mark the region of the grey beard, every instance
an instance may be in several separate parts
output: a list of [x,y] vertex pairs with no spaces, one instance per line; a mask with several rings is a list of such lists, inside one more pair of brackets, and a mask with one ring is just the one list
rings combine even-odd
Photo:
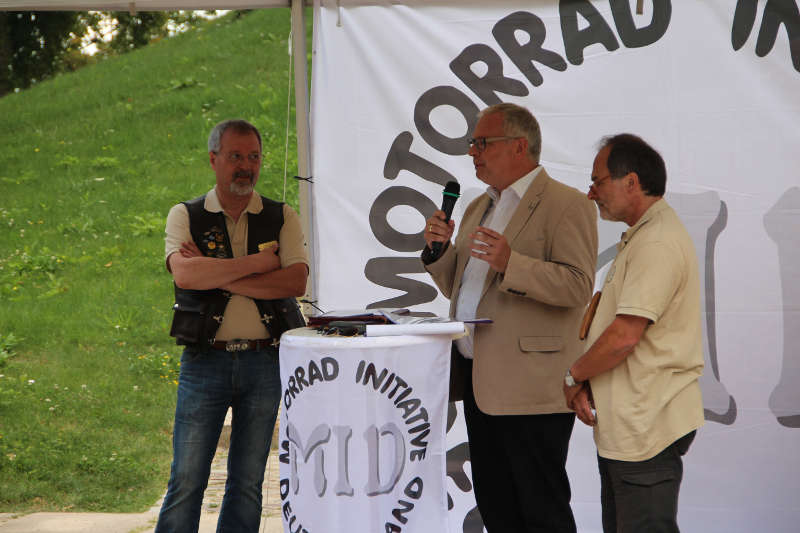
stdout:
[[254,189],[252,182],[245,185],[241,185],[235,182],[232,182],[229,188],[231,193],[236,195],[243,196],[248,195],[252,193]]

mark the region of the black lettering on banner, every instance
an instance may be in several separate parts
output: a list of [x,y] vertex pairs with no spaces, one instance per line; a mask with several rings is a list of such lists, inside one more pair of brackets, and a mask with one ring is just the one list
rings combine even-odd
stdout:
[[[290,495],[299,493],[300,483],[298,464],[313,462],[313,489],[319,499],[326,494],[328,483],[325,455],[333,453],[330,443],[333,434],[336,453],[335,464],[336,480],[334,491],[336,496],[352,496],[356,493],[349,476],[350,466],[349,442],[354,432],[350,426],[330,426],[324,423],[318,424],[306,438],[288,418],[283,425],[286,438],[280,441],[279,462],[289,465],[289,477],[280,480],[279,486],[285,523],[291,533],[306,532],[290,504]],[[377,369],[374,363],[360,360],[355,371],[355,382],[368,390],[379,391],[395,406],[404,420],[412,445],[419,448],[410,452],[410,461],[423,461],[426,455],[427,437],[430,433],[429,415],[421,400],[412,396],[413,388],[394,372],[387,368]],[[371,424],[363,433],[367,448],[367,482],[362,489],[368,498],[392,493],[400,481],[406,462],[407,441],[400,427],[395,422],[387,422],[381,428]],[[409,520],[407,513],[415,508],[414,501],[422,497],[423,481],[418,475],[405,485],[402,496],[392,513],[395,520],[405,525]],[[317,381],[325,379],[318,375],[334,377],[338,375],[338,361],[329,357],[325,357],[318,363],[312,359],[307,366],[297,366],[292,377],[317,375],[303,386],[310,387]],[[390,473],[382,472],[388,451],[378,452],[387,444],[390,456],[393,450]],[[401,525],[385,522],[386,531],[402,531]],[[380,443],[385,438],[387,443]]]
[[[778,32],[781,25],[785,27],[787,34],[793,66],[796,71],[800,72],[800,11],[797,4],[794,0],[766,0],[755,50],[757,57],[763,57],[770,53],[777,39]],[[733,49],[738,50],[743,46],[751,34],[756,19],[758,4],[757,0],[738,0],[734,14],[731,36]]]
[[394,402],[396,406],[401,402],[409,395],[410,395],[413,390],[414,389],[409,387],[401,393],[398,397]]
[[323,357],[321,360],[322,368],[322,372],[325,380],[329,381],[333,380],[337,378],[339,373],[339,368],[338,361],[331,357]]
[[292,393],[292,398],[294,398],[300,392],[296,384],[295,378],[292,375],[287,381],[288,387],[287,385],[287,390]]
[[738,0],[735,10],[733,19],[731,37],[733,50],[737,51],[746,43],[752,31],[756,19],[758,3],[757,0]]
[[378,376],[375,365],[373,363],[369,363],[366,368],[363,385],[364,384],[365,386],[370,379],[375,390],[378,390],[383,382],[384,379],[388,373],[388,369],[383,369]]
[[395,380],[396,384],[397,384],[395,388],[388,394],[388,398],[393,398],[395,394],[401,387],[405,388],[409,385],[404,380],[398,377]]
[[290,408],[293,400],[304,388],[313,386],[316,381],[329,381],[334,379],[338,376],[339,368],[338,362],[333,357],[323,357],[318,365],[316,361],[310,360],[308,364],[308,372],[303,366],[299,366],[294,370],[293,375],[288,377],[284,393],[284,404],[286,409]]
[[[409,425],[421,420],[428,421],[428,415],[427,411],[424,407],[420,407],[418,414],[411,417],[407,418],[405,423]],[[413,431],[413,429],[409,431]]]
[[309,371],[308,375],[309,379],[308,380],[309,386],[313,385],[315,381],[323,381],[322,373],[316,363],[312,360],[309,364]]
[[416,477],[407,484],[404,490],[405,495],[412,499],[417,500],[421,497],[423,490],[423,481],[420,477]]
[[[417,500],[421,497],[423,490],[423,482],[421,478],[417,476],[408,483],[404,489],[404,493],[410,500]],[[392,510],[393,517],[401,524],[407,524],[408,518],[404,515],[414,509],[414,503],[403,500],[398,500],[398,506]],[[385,522],[385,532],[399,532],[403,529],[396,524],[389,522]]]
[[296,396],[299,392],[299,391],[295,383],[295,378],[292,376],[290,376],[287,381],[287,386],[285,387],[284,398],[284,404],[287,409],[291,407],[292,401]]
[[[413,450],[410,453],[410,460],[413,461],[420,461],[425,459],[426,453],[426,448],[421,448],[423,449]],[[426,445],[427,447],[427,443],[423,443]]]
[[297,367],[295,370],[295,375],[296,381],[301,391],[303,390],[303,386],[309,386],[308,382],[305,379],[305,369],[301,367]]
[[414,137],[410,132],[405,131],[399,134],[392,143],[384,165],[384,177],[388,179],[395,179],[401,170],[407,170],[427,181],[443,186],[449,181],[455,181],[455,177],[440,167],[418,155],[409,151]]
[[393,402],[397,409],[401,411],[401,416],[408,427],[420,421],[421,423],[407,430],[412,439],[411,444],[421,449],[410,452],[410,460],[421,460],[425,458],[427,443],[426,438],[430,433],[430,426],[428,412],[419,398],[406,398],[412,394],[414,388],[408,387],[408,383],[387,368],[383,368],[379,373],[374,363],[368,363],[363,360],[358,363],[355,375],[355,382],[364,386],[370,385],[375,391],[380,390],[381,394],[386,393],[394,382],[394,386],[386,396],[391,400],[402,387],[402,391]]
[[392,510],[392,514],[399,523],[403,524],[407,524],[408,519],[403,515],[414,508],[414,503],[403,500],[398,500],[399,507]]
[[[430,428],[426,428],[421,434],[412,439],[411,444],[416,447],[426,449],[427,445],[427,441],[423,439],[425,439],[430,432]],[[413,433],[410,430],[409,433]]]
[[[284,519],[288,524],[290,533],[309,533],[305,528],[303,528],[302,523],[298,524],[296,529],[292,530],[293,524],[297,521],[297,517],[293,513],[290,502],[286,501],[282,507],[282,512]],[[283,489],[283,485],[284,481],[286,481],[287,487],[287,496],[288,494],[288,480],[282,480],[281,481],[281,490]],[[282,491],[281,493],[282,499],[286,499]]]
[[395,373],[392,373],[386,381],[380,391],[381,393],[385,393],[393,381],[395,377]]
[[[539,17],[529,12],[520,11],[511,14],[498,21],[493,28],[492,33],[498,43],[506,54],[532,85],[537,86],[542,84],[543,78],[537,68],[532,65],[534,61],[557,71],[564,71],[568,68],[565,60],[557,53],[543,48],[546,32],[545,25]],[[526,44],[520,44],[515,35],[517,30],[527,33],[530,39]]]
[[375,200],[369,214],[369,222],[373,233],[379,242],[385,246],[395,251],[406,252],[418,251],[422,248],[424,226],[419,232],[410,234],[402,233],[393,228],[388,221],[388,214],[391,209],[398,206],[408,206],[417,210],[422,216],[423,220],[437,209],[435,205],[427,196],[416,190],[402,186],[393,186],[381,192]]
[[297,520],[297,517],[293,515],[289,520],[288,527],[289,525],[289,532],[292,533],[308,533],[306,529],[302,527],[302,523],[299,523],[296,529],[292,530],[294,522]]
[[[398,409],[403,410],[403,418],[406,419],[409,415],[421,407],[421,401],[417,398],[413,398],[408,400],[402,401],[397,404]],[[414,389],[408,389],[407,393],[411,391]]]
[[284,393],[284,404],[287,409],[291,407],[292,401],[292,395],[291,395],[289,390],[287,389]]
[[[619,44],[611,29],[599,11],[587,0],[562,0],[559,5],[562,34],[566,55],[569,62],[575,65],[580,65],[583,61],[583,50],[594,44],[601,44],[609,51],[613,51],[619,48]],[[589,26],[579,30],[578,14],[588,22]]]
[[[503,76],[502,58],[490,47],[484,44],[474,44],[465,48],[450,64],[450,70],[488,106],[501,103],[501,99],[497,96],[496,91],[513,96],[525,96],[529,94],[527,87],[518,80]],[[487,71],[485,75],[479,77],[471,68],[476,63],[482,63],[486,65]]]
[[418,257],[377,257],[369,260],[365,266],[365,277],[370,281],[380,286],[404,291],[403,295],[367,304],[367,309],[386,307],[407,307],[432,301],[437,297],[437,289],[423,282],[398,275],[405,273],[425,273],[424,269]]
[[279,455],[279,462],[286,464],[290,464],[289,440],[282,440],[280,443],[281,449],[283,450]]
[[[477,123],[478,106],[465,93],[453,86],[441,85],[427,90],[418,98],[413,111],[414,122],[420,136],[434,149],[443,154],[460,155],[467,153],[467,139]],[[544,82],[539,64],[562,73],[569,64],[559,53],[545,48],[546,26],[540,17],[528,11],[517,11],[502,18],[492,27],[492,35],[503,52],[535,88]],[[527,96],[530,90],[522,81],[504,75],[502,57],[491,47],[482,43],[475,43],[465,47],[449,64],[451,72],[484,103],[490,105],[502,102],[500,95]],[[600,43],[609,51],[617,50],[620,45],[610,25],[589,0],[562,0],[559,4],[560,23],[566,58],[574,65],[582,64],[585,48]],[[380,286],[405,291],[404,295],[367,304],[367,309],[382,307],[409,307],[434,301],[439,291],[431,284],[403,277],[398,274],[425,273],[417,257],[376,257],[367,261],[364,272],[368,280]],[[369,218],[372,231],[379,242],[392,250],[403,252],[419,252],[424,247],[423,232],[404,234],[391,227],[386,218],[392,207],[405,204],[416,209],[427,219],[437,206],[420,192],[404,187],[391,187],[379,194],[371,208]],[[643,47],[658,41],[667,31],[671,18],[671,0],[652,0],[652,19],[645,26],[637,27],[630,0],[609,0],[612,15],[621,41],[628,48]],[[442,185],[456,179],[440,166],[410,151],[414,136],[408,131],[402,131],[393,141],[384,164],[384,178],[394,179],[405,169],[426,181]],[[800,31],[800,17],[790,0],[768,0],[762,30],[759,42],[766,55],[774,43],[778,25],[785,24],[790,37],[796,68],[800,69],[800,38],[793,37]],[[467,126],[463,136],[453,138],[435,129],[430,114],[440,106],[450,106],[461,114]],[[756,2],[739,0],[736,20],[744,21],[734,28],[734,46],[745,41],[755,17]],[[472,69],[478,62],[486,65],[486,72],[481,76]],[[527,34],[528,39],[517,39],[518,32]],[[741,25],[746,31],[736,30]]]
[[643,47],[655,43],[666,33],[671,17],[671,0],[653,0],[653,18],[649,25],[638,29],[635,25],[631,3],[627,0],[610,0],[611,10],[620,39],[626,48],[632,48]]
[[[445,154],[454,155],[463,155],[467,153],[468,145],[467,141],[477,122],[478,107],[469,97],[457,88],[450,86],[438,86],[430,89],[421,95],[415,106],[414,113],[414,121],[420,135],[431,147]],[[430,120],[430,113],[439,106],[448,106],[457,109],[466,121],[466,131],[461,137],[453,138],[447,136],[436,130]]]

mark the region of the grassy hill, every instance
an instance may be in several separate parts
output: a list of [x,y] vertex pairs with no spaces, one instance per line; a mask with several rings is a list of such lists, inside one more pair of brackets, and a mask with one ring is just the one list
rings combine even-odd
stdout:
[[[165,216],[172,204],[204,193],[215,183],[205,146],[209,129],[222,118],[247,118],[262,130],[265,159],[257,191],[276,199],[282,199],[290,58],[286,52],[291,20],[289,9],[269,9],[218,19],[189,32],[44,83],[29,90],[0,99],[0,379],[0,512],[45,510],[142,511],[154,503],[166,487],[171,456],[171,431],[180,350],[168,336],[172,301],[172,280],[164,268],[163,231]],[[296,175],[296,148],[292,105],[288,176]],[[297,209],[297,186],[290,177],[286,200]]]

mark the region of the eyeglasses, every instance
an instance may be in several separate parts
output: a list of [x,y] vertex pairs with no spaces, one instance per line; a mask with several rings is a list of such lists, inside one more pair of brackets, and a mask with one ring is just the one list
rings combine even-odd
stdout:
[[609,174],[600,178],[593,179],[591,185],[590,183],[590,188],[594,188],[596,190],[599,188],[600,184],[610,178],[612,178],[613,177]]
[[497,136],[493,137],[482,137],[472,138],[468,139],[468,143],[470,147],[475,147],[478,152],[483,152],[486,148],[488,144],[503,140],[508,140],[521,138],[523,137],[505,136]]
[[[226,159],[231,163],[236,164],[244,163],[246,161],[253,164],[258,164],[262,158],[262,154],[258,153],[252,153],[245,155],[241,154],[237,152],[232,152],[226,155]],[[217,154],[219,152],[214,152]]]

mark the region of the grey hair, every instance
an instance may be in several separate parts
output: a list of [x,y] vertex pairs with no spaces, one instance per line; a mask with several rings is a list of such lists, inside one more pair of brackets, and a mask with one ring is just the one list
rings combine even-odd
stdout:
[[262,145],[261,136],[257,128],[250,123],[242,119],[230,119],[218,123],[211,131],[208,138],[208,152],[218,153],[221,147],[221,140],[225,132],[228,128],[232,128],[234,132],[241,134],[254,133],[258,140],[260,149]]
[[518,137],[524,137],[528,143],[528,154],[534,162],[538,163],[540,159],[542,142],[541,139],[541,131],[538,122],[529,110],[521,106],[510,103],[501,103],[487,107],[478,114],[479,119],[485,116],[500,112],[503,116],[503,128],[505,136]]

